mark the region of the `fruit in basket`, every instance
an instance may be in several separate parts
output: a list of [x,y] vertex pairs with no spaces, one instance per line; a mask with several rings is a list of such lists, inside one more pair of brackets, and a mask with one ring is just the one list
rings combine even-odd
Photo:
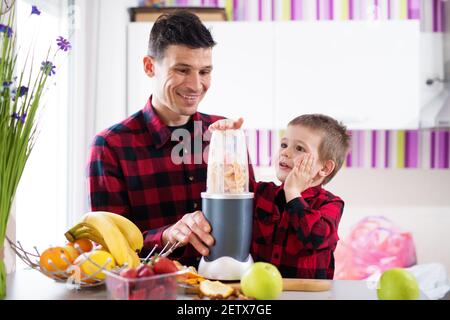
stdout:
[[72,264],[76,258],[80,255],[80,252],[73,246],[68,244],[63,248],[66,249],[69,254],[70,258],[69,260]]
[[69,242],[68,245],[76,249],[80,254],[82,253],[91,251],[93,248],[93,243],[87,238],[79,238],[81,239],[77,239],[73,242]]
[[382,275],[379,282],[379,288],[377,289],[377,293],[378,299],[383,300],[417,300],[420,296],[420,292],[418,283],[414,275],[408,271],[404,269],[400,268],[395,268],[384,271]]
[[62,279],[66,278],[65,271],[70,265],[71,257],[69,253],[66,248],[60,247],[51,247],[47,249],[40,255],[39,262],[41,270],[45,272],[50,272],[54,276]]
[[245,272],[241,279],[241,289],[245,296],[255,298],[259,300],[270,300],[277,299],[281,293],[283,288],[282,276],[276,267],[270,263],[260,262],[256,262]]
[[173,261],[166,257],[158,257],[153,265],[154,272],[157,274],[171,273],[179,271],[176,265]]
[[118,214],[109,212],[102,211],[98,212],[105,215],[109,217],[118,227],[127,240],[132,250],[135,251],[140,252],[143,246],[143,242],[144,242],[142,233],[138,227],[131,221],[123,216]]
[[79,223],[66,232],[65,235],[68,240],[72,242],[77,239],[86,238],[98,243],[105,249],[110,252],[119,266],[127,265],[133,267],[139,266],[140,260],[135,250],[130,246],[129,242],[130,240],[125,237],[130,237],[130,232],[125,235],[121,231],[126,227],[119,228],[116,220],[114,220],[104,212],[89,212],[84,215]]
[[101,250],[96,250],[82,254],[74,261],[74,265],[78,267],[81,273],[80,276],[82,281],[91,282],[95,282],[95,280],[93,279],[104,280],[106,277],[102,270],[110,270],[116,267],[116,264],[113,256],[109,252]]

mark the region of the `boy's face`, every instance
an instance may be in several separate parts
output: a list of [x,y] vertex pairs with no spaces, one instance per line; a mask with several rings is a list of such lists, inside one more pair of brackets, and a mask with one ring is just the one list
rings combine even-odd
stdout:
[[155,90],[153,98],[153,103],[155,107],[165,107],[177,114],[185,116],[189,116],[195,113],[201,100],[202,100],[210,86],[212,66],[212,48],[206,48],[192,49],[185,46],[177,45],[169,45],[165,51],[162,59],[156,60],[151,58],[153,70],[145,70],[149,76],[154,78],[155,84]]
[[296,160],[302,160],[306,153],[310,153],[314,156],[313,171],[313,176],[317,177],[319,171],[322,167],[322,163],[319,159],[319,155],[318,153],[320,144],[322,140],[322,135],[316,131],[310,129],[299,125],[292,125],[287,127],[285,135],[281,140],[279,149],[278,158],[276,162],[276,174],[278,179],[283,183],[292,169]]

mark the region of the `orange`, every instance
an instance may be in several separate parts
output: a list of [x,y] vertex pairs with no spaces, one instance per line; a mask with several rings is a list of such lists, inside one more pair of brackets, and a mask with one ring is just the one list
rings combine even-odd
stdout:
[[64,273],[70,264],[71,256],[67,249],[62,247],[52,247],[47,249],[41,254],[39,262],[40,262],[40,266],[43,271],[51,272],[54,277],[61,278],[66,278],[66,275]]
[[93,249],[93,245],[92,241],[86,238],[82,238],[75,240],[75,241],[68,244],[68,245],[72,246],[76,249],[77,249],[79,253],[89,252]]

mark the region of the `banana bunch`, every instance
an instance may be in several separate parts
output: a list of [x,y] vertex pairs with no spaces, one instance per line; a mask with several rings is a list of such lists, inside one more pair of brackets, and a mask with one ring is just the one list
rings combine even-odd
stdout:
[[71,242],[81,238],[87,238],[101,245],[106,250],[110,252],[119,266],[127,265],[134,268],[140,266],[140,260],[138,254],[143,246],[143,237],[141,232],[136,225],[126,218],[118,214],[102,211],[90,212],[83,215],[82,220],[64,234],[67,240]]

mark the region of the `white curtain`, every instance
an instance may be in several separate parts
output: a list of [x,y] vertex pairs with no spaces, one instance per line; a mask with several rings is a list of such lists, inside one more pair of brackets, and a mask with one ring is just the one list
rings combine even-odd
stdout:
[[74,49],[72,56],[71,67],[69,119],[69,144],[68,212],[68,226],[72,225],[89,209],[87,198],[86,169],[89,147],[96,133],[126,118],[126,55],[127,49],[126,30],[129,19],[128,8],[137,6],[138,0],[69,0],[69,16],[72,22],[73,34],[72,42]]
[[[16,27],[18,43],[18,58],[16,68],[16,74],[20,74],[24,66],[29,47],[33,50],[25,72],[25,78],[30,71],[29,65],[33,63],[33,71],[38,70],[41,63],[46,57],[49,47],[52,46],[50,60],[56,65],[56,74],[47,80],[47,88],[40,102],[38,136],[33,150],[27,163],[16,193],[15,210],[8,224],[8,236],[12,241],[16,238],[24,245],[25,249],[32,251],[34,246],[41,248],[50,244],[56,244],[56,238],[64,240],[62,232],[65,228],[67,207],[66,195],[67,149],[67,131],[68,56],[70,52],[59,52],[56,56],[52,56],[56,50],[56,37],[61,36],[68,38],[66,12],[68,1],[16,0]],[[31,5],[36,5],[41,12],[40,16],[31,15]],[[32,80],[37,75],[33,73]]]

